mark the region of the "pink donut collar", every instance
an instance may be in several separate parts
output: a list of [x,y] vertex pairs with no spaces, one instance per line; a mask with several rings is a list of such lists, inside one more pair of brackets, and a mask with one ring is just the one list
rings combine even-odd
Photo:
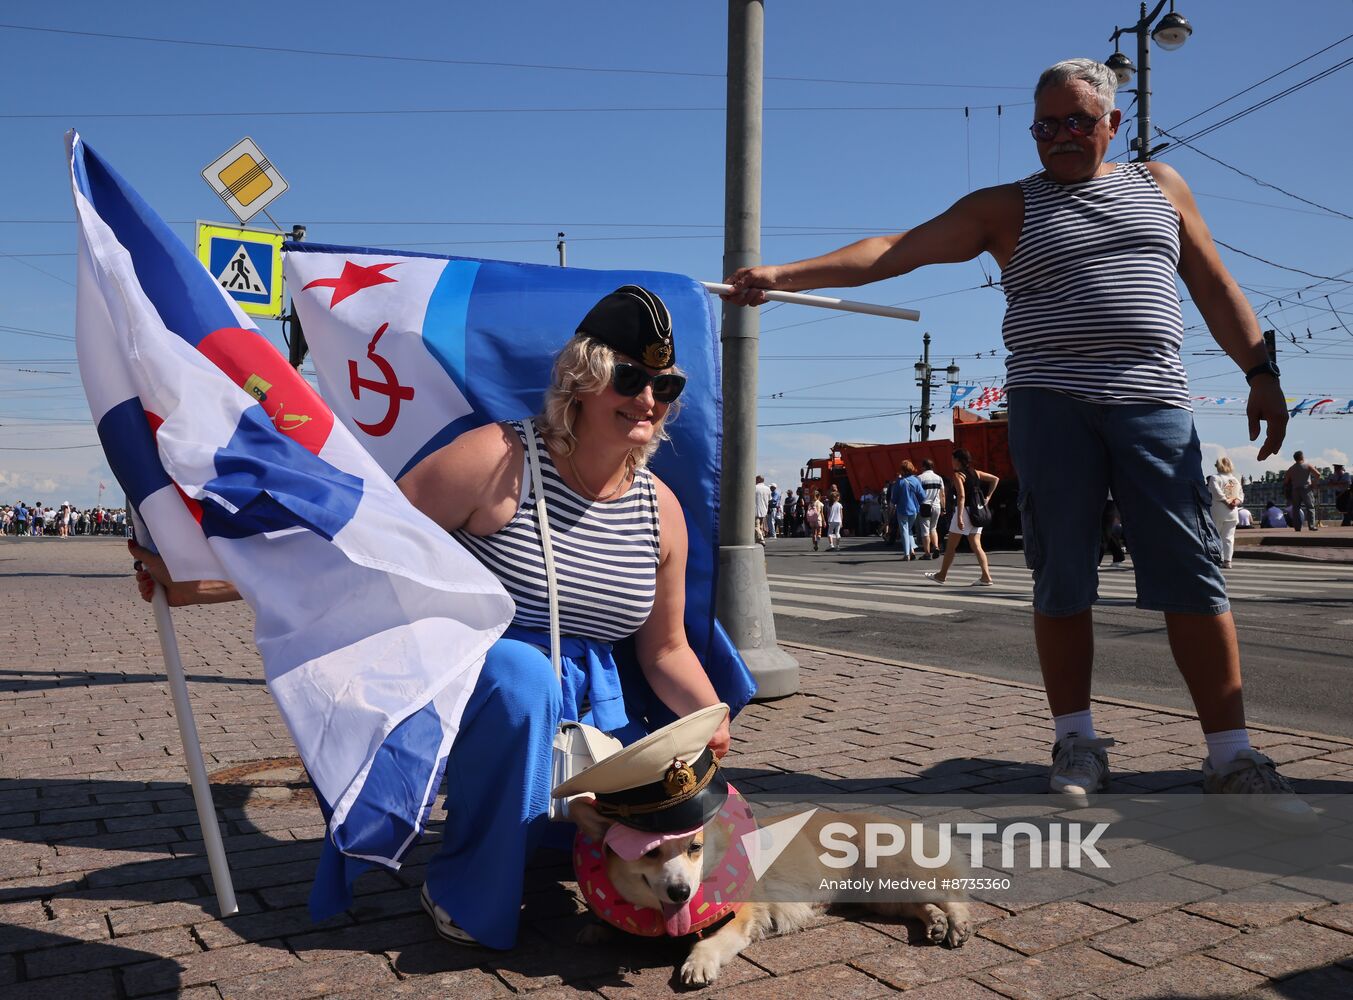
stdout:
[[746,800],[730,784],[726,801],[713,821],[731,826],[728,851],[711,869],[685,906],[668,914],[656,909],[638,906],[623,898],[615,888],[608,874],[605,848],[579,831],[575,837],[573,855],[575,873],[584,898],[592,912],[606,922],[625,932],[645,937],[678,936],[701,932],[741,908],[742,900],[733,899],[752,876],[743,836],[758,829]]

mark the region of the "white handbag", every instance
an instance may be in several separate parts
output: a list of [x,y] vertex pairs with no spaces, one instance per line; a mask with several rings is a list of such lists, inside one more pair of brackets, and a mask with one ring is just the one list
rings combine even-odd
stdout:
[[[577,721],[561,721],[553,738],[551,769],[551,790],[592,765],[622,749],[624,744],[595,727]],[[524,421],[527,451],[544,558],[549,609],[550,655],[556,678],[562,682],[557,581],[554,563],[548,515],[533,422],[529,419]],[[549,820],[565,822],[569,820],[568,803],[574,797],[556,798],[551,796],[549,808]]]

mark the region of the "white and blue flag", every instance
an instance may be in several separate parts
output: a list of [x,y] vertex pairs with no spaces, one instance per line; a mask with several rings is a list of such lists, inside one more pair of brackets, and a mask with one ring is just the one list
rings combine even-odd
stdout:
[[272,693],[320,798],[330,839],[344,854],[395,866],[422,829],[463,710],[489,648],[513,617],[513,603],[496,579],[441,529],[407,502],[392,481],[317,395],[260,334],[162,220],[111,167],[71,132],[67,149],[79,229],[77,351],[84,388],[110,465],[176,580],[223,579],[232,582],[256,613],[256,640]]

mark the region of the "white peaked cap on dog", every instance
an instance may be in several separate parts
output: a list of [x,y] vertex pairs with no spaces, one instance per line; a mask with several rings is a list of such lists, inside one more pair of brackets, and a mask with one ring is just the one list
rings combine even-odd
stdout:
[[552,796],[559,798],[585,793],[595,795],[598,813],[635,828],[663,832],[689,829],[702,823],[721,805],[727,793],[727,783],[718,775],[718,763],[707,745],[729,713],[729,706],[722,703],[689,714],[607,757],[554,788]]

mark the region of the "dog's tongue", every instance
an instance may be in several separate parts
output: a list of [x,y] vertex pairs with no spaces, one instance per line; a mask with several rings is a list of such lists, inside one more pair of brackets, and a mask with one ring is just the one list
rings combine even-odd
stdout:
[[662,911],[664,916],[667,935],[674,937],[689,935],[692,922],[688,903],[683,902],[678,904],[662,902]]

